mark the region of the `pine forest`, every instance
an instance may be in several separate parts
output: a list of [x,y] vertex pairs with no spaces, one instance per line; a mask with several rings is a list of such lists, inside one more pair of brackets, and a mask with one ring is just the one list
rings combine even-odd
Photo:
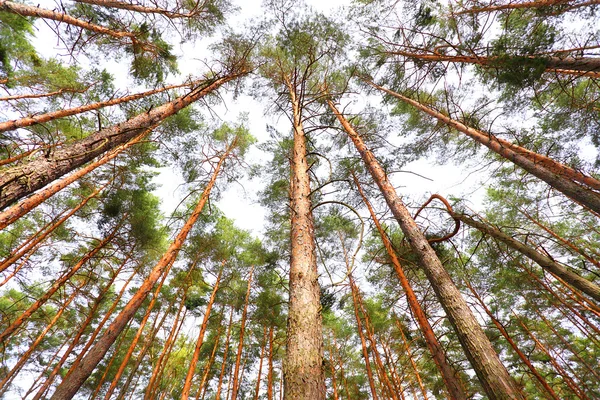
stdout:
[[600,399],[600,0],[0,0],[0,399],[48,399],[267,400]]

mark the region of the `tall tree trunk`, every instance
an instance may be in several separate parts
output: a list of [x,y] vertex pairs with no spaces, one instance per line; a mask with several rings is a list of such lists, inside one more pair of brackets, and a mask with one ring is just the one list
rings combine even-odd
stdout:
[[113,240],[122,225],[120,224],[105,238],[96,244],[92,250],[91,250],[61,277],[55,281],[47,292],[38,299],[0,334],[0,342],[4,341],[28,319],[36,311],[43,305],[72,277],[91,259],[107,245]]
[[229,350],[229,345],[231,336],[231,332],[233,323],[233,305],[231,308],[228,326],[224,347],[220,373],[217,387],[217,391],[215,395],[215,400],[220,400],[221,393],[222,389],[222,385],[225,374],[227,363],[227,358]]
[[412,99],[378,85],[368,80],[364,80],[370,85],[379,90],[403,101],[426,113],[451,127],[456,129],[481,144],[487,147],[497,154],[522,168],[573,200],[595,212],[600,214],[600,194],[591,189],[600,190],[600,181],[555,161],[548,157],[536,153],[489,134],[470,127],[422,104]]
[[569,341],[564,338],[562,334],[557,331],[557,330],[550,322],[538,309],[534,309],[535,313],[543,320],[546,325],[563,344],[573,355],[591,374],[595,376],[598,382],[600,382],[600,373],[597,372],[596,369],[589,365],[589,363],[585,361],[573,347]]
[[[471,8],[455,12],[453,12],[453,15],[475,14],[485,12],[491,12],[496,11],[529,8],[540,8],[561,5],[569,5],[568,10],[596,4],[600,4],[600,0],[587,0],[580,3],[576,3],[572,0],[535,0],[537,1],[515,2],[510,2],[506,4],[492,5],[488,6]],[[574,3],[572,5],[568,3]]]
[[144,50],[151,51],[158,55],[159,49],[151,43],[140,41],[134,33],[126,31],[120,31],[114,30],[73,17],[66,14],[55,11],[4,0],[0,0],[0,11],[9,12],[23,16],[32,17],[38,17],[56,21],[60,23],[64,23],[97,33],[107,35],[119,40],[124,40],[134,45],[142,46]]
[[203,374],[202,379],[199,385],[197,394],[194,400],[199,400],[200,398],[204,399],[207,387],[208,377],[209,377],[210,369],[214,362],[218,348],[219,343],[222,332],[222,327],[220,323],[218,327],[214,346],[208,361],[206,363]]
[[452,217],[496,239],[529,258],[551,274],[561,278],[579,290],[596,300],[600,302],[600,287],[566,268],[554,260],[506,234],[499,229],[487,224],[479,222],[463,214],[451,212]]
[[362,352],[368,379],[372,400],[378,400],[378,396],[371,366],[369,356],[367,345],[363,330],[361,318],[359,313],[358,306],[356,298],[356,290],[351,273],[350,268],[348,268],[348,278],[350,281],[350,287],[353,300],[353,305],[358,334],[360,339]]
[[330,346],[329,349],[329,365],[331,373],[331,377],[333,393],[333,400],[339,400],[338,389],[336,374],[336,371],[333,354]]
[[[118,306],[130,283],[137,274],[142,265],[140,263],[123,285],[109,309],[104,314],[103,318],[90,336],[87,342],[72,364],[64,379],[68,379],[71,374],[78,369],[82,359],[88,350],[93,344],[96,338],[100,333],[105,324],[110,318]],[[126,265],[133,252],[133,249],[127,256],[119,268],[120,269]]]
[[274,349],[274,326],[271,326],[269,330],[269,354],[268,363],[267,386],[267,400],[274,400],[273,393],[273,359],[275,350]]
[[0,177],[0,209],[4,208],[10,204],[85,164],[102,154],[130,141],[150,128],[159,124],[168,117],[175,114],[182,109],[219,88],[221,85],[247,74],[245,69],[206,81],[186,94],[149,111],[138,115],[126,121],[101,130],[73,143],[66,145],[59,149],[54,150],[48,157],[41,156],[27,163],[5,170]]
[[292,84],[288,83],[293,119],[293,147],[291,157],[290,211],[291,215],[291,253],[289,283],[289,305],[287,329],[286,356],[283,367],[284,375],[284,396],[286,400],[324,400],[326,394],[323,369],[322,370],[323,354],[322,323],[320,297],[315,249],[315,236],[310,197],[311,193],[309,171],[307,160],[306,135],[302,123],[302,109],[300,101]]
[[555,400],[560,400],[559,396],[556,393],[527,357],[520,349],[504,327],[488,308],[483,300],[468,281],[466,285],[488,316],[489,316],[493,323],[502,335],[535,377],[549,396]]
[[395,189],[388,179],[383,169],[379,164],[371,151],[367,148],[362,139],[338,110],[332,101],[328,99],[328,104],[353,142],[372,176],[385,198],[387,203],[400,226],[412,250],[419,258],[420,264],[456,332],[460,342],[484,389],[491,400],[510,399],[524,399],[516,384],[503,365],[486,335],[474,316],[463,297],[427,240],[416,224],[410,213],[396,193]]
[[182,390],[181,400],[188,400],[192,382],[194,376],[198,359],[203,342],[205,333],[208,326],[209,319],[219,286],[222,272],[224,265],[218,275],[212,292],[204,314],[203,320],[192,357],[185,380],[184,386]]
[[158,7],[147,7],[140,4],[133,4],[121,1],[111,0],[75,0],[75,2],[101,6],[109,8],[113,8],[148,14],[159,14],[171,19],[180,18],[191,18],[207,12],[206,7],[207,9],[209,3],[206,0],[202,1],[198,0],[190,12],[183,12],[174,11]]
[[263,343],[261,346],[260,358],[258,371],[257,376],[257,380],[253,400],[258,400],[260,389],[261,378],[262,370],[264,355],[267,344],[267,327],[265,324],[264,328],[263,339]]
[[594,258],[588,255],[586,251],[572,242],[564,238],[557,234],[557,233],[522,209],[518,210],[524,215],[532,222],[539,227],[556,239],[571,249],[578,254],[582,256],[591,263],[600,269],[600,262]]
[[165,341],[159,357],[154,367],[149,381],[146,388],[144,398],[157,398],[156,393],[160,385],[160,382],[162,378],[162,374],[167,363],[172,350],[184,321],[187,313],[187,307],[184,312],[185,300],[185,296],[182,296],[178,310],[174,321],[169,332],[169,334]]
[[[145,314],[128,349],[122,360],[120,365],[105,395],[104,399],[109,400],[117,385],[137,345],[142,334],[156,302],[160,293],[160,291],[167,277],[166,274],[159,283],[153,294],[153,296],[148,306]],[[173,298],[163,316],[163,322],[166,317],[170,308],[176,299]],[[154,322],[158,321],[158,315]],[[139,358],[144,356],[138,355]],[[162,321],[159,325],[162,325]]]
[[[543,63],[546,71],[551,72],[564,73],[562,71],[577,72],[581,75],[597,77],[600,70],[600,58],[590,57],[573,57],[571,56],[563,57],[540,55],[508,55],[508,61],[517,60],[529,60]],[[385,51],[386,54],[398,55],[417,60],[436,62],[448,62],[474,64],[489,68],[503,68],[507,62],[507,57],[496,56],[462,55],[448,55],[433,53],[415,53],[407,51],[398,50],[394,51]]]
[[243,349],[245,327],[247,316],[247,311],[250,298],[251,286],[253,275],[254,270],[254,266],[252,266],[248,280],[248,284],[242,316],[240,327],[240,334],[237,352],[236,359],[235,367],[233,375],[233,384],[232,389],[231,400],[236,400],[239,387],[239,381],[238,383],[240,365]]
[[227,149],[219,159],[210,179],[193,212],[165,253],[154,267],[143,283],[124,308],[111,324],[105,333],[97,342],[82,361],[79,369],[61,383],[53,395],[52,400],[60,400],[73,397],[107,352],[128,322],[135,314],[154,286],[161,277],[169,273],[170,269],[190,231],[200,215],[214,185],[224,162],[229,155],[237,141],[236,139]]
[[465,400],[467,399],[459,379],[455,371],[449,364],[444,351],[437,338],[421,306],[413,289],[404,272],[401,264],[389,238],[380,223],[356,176],[354,176],[354,181],[363,200],[379,233],[387,253],[391,261],[397,276],[406,294],[407,301],[412,312],[415,317],[435,363],[441,375],[449,394],[450,398],[457,400]]
[[96,197],[104,188],[112,182],[112,180],[101,187],[94,190],[90,195],[85,198],[75,207],[66,214],[48,226],[31,239],[14,251],[5,259],[0,264],[0,272],[2,272],[20,258],[43,241],[46,237],[52,233],[68,219],[88,203],[92,199]]
[[202,82],[197,80],[197,81],[174,85],[170,85],[147,91],[103,101],[86,104],[82,106],[29,116],[24,118],[2,122],[0,124],[0,132],[8,131],[39,124],[74,115],[128,102],[140,99],[170,90],[188,86],[192,87]]

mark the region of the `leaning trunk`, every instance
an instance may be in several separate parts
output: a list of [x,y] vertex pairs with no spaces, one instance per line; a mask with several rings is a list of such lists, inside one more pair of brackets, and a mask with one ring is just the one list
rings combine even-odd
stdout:
[[328,104],[353,142],[366,165],[368,170],[384,196],[388,205],[399,224],[413,252],[418,256],[420,264],[456,332],[465,353],[490,399],[524,399],[515,382],[511,377],[501,362],[493,347],[453,281],[427,240],[416,224],[410,213],[396,193],[395,189],[389,181],[383,169],[355,130],[337,109],[332,101],[328,99]]

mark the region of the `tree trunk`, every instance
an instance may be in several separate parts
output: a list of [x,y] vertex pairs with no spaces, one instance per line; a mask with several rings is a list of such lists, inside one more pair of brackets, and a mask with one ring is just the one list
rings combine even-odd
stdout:
[[483,300],[469,282],[465,282],[467,286],[476,299],[502,335],[535,377],[550,397],[556,400],[560,400],[560,397],[555,392],[542,375],[538,371],[525,354],[520,349],[508,333],[505,328],[489,309]]
[[371,392],[371,396],[373,400],[378,400],[378,397],[374,380],[373,373],[371,368],[368,350],[367,345],[362,326],[362,322],[359,314],[357,301],[355,292],[356,290],[351,273],[351,271],[348,264],[348,278],[350,281],[350,286],[353,302],[354,313],[357,326],[357,330],[361,343],[362,352],[367,374],[369,385]]
[[600,214],[600,194],[591,189],[600,189],[600,181],[553,160],[491,135],[467,126],[460,122],[455,120],[416,101],[366,80],[366,82],[375,88],[403,101],[428,114],[451,127],[458,130],[502,157],[512,162],[551,186],[571,199],[595,212]]
[[38,17],[56,21],[60,23],[64,23],[82,28],[89,31],[110,36],[120,40],[124,39],[134,45],[141,45],[145,50],[149,50],[158,55],[159,49],[153,44],[138,40],[135,33],[124,31],[117,31],[70,16],[66,14],[55,11],[4,0],[0,0],[0,11],[8,12],[28,17]]
[[181,400],[188,400],[189,395],[199,356],[201,347],[203,343],[205,333],[207,328],[212,307],[214,303],[219,286],[220,281],[223,268],[221,268],[216,280],[215,284],[204,314],[203,320],[194,351],[185,380],[184,386],[182,390]]
[[187,93],[187,94],[128,120],[92,134],[85,138],[53,151],[48,157],[41,156],[25,164],[6,169],[0,177],[0,209],[29,194],[92,160],[96,157],[121,145],[140,135],[151,127],[158,125],[168,117],[215,90],[225,83],[247,74],[246,70],[241,70],[222,77],[209,80]]
[[140,4],[134,4],[113,0],[75,0],[76,2],[107,7],[148,14],[159,14],[171,19],[180,18],[190,18],[198,16],[203,13],[207,12],[206,8],[209,4],[207,0],[200,0],[196,1],[196,4],[190,12],[183,13],[166,9],[155,7],[147,7]]
[[107,237],[94,246],[94,248],[78,261],[76,265],[69,269],[64,275],[54,282],[48,291],[38,299],[25,311],[8,327],[0,334],[0,342],[4,341],[28,319],[36,311],[43,305],[72,277],[91,259],[108,244],[112,241],[122,225],[120,223]]
[[97,342],[82,361],[79,369],[61,383],[51,399],[60,400],[73,397],[101,360],[124,328],[128,321],[132,318],[157,282],[162,276],[168,274],[173,263],[190,231],[200,215],[214,185],[224,162],[233,148],[237,140],[228,146],[224,154],[220,157],[212,175],[193,212],[165,253],[154,267],[146,279],[124,308],[111,324],[105,333]]
[[[64,379],[67,379],[73,372],[77,370],[82,359],[88,350],[93,344],[96,338],[100,333],[106,322],[108,321],[119,304],[123,295],[126,291],[129,284],[137,274],[142,265],[138,265],[138,266],[123,285],[112,304],[96,327],[85,345],[72,364]],[[119,268],[120,269],[124,267],[133,253],[133,249],[127,256]]]
[[383,229],[370,203],[366,197],[357,178],[354,175],[354,181],[361,196],[370,213],[372,219],[378,231],[388,255],[391,261],[397,276],[406,294],[407,301],[412,312],[415,317],[435,363],[439,370],[449,394],[449,397],[456,400],[465,400],[467,399],[459,379],[455,371],[449,364],[444,351],[437,338],[414,292],[410,283],[405,275],[401,264],[389,238]]
[[492,345],[474,316],[463,297],[427,240],[416,224],[410,213],[396,193],[395,188],[388,180],[384,171],[375,158],[372,152],[368,150],[362,139],[343,116],[339,112],[332,101],[328,99],[328,104],[352,140],[371,174],[385,198],[388,205],[399,224],[413,251],[419,258],[420,264],[428,278],[436,295],[456,332],[460,342],[484,389],[491,400],[510,399],[524,399],[516,384],[502,364]]
[[168,336],[165,341],[159,357],[154,367],[149,381],[146,387],[144,398],[151,399],[156,398],[156,391],[160,383],[163,371],[179,333],[179,331],[185,319],[187,312],[187,307],[184,312],[185,300],[185,295],[183,295],[178,310]]
[[273,400],[273,368],[274,346],[274,328],[275,327],[271,326],[269,332],[269,355],[268,364],[267,387],[267,400]]
[[599,302],[600,302],[600,287],[566,268],[553,260],[549,257],[541,253],[492,226],[477,221],[463,214],[451,212],[452,217],[496,239],[529,258],[551,274],[561,278],[574,287]]
[[386,51],[387,54],[398,55],[409,58],[414,59],[433,62],[448,62],[474,64],[490,68],[502,68],[506,64],[507,60],[526,60],[538,61],[544,64],[546,71],[560,73],[564,71],[577,72],[581,75],[595,77],[599,77],[600,67],[600,58],[588,57],[564,57],[537,55],[509,55],[506,57],[495,56],[461,55],[449,55],[433,53],[414,53],[406,51],[399,50],[395,51]]
[[[104,398],[105,400],[109,400],[117,385],[133,353],[142,334],[156,302],[160,293],[160,291],[167,277],[166,274],[159,283],[148,306],[145,314],[127,351],[108,389]],[[174,302],[174,298],[167,308],[163,317],[163,322],[166,317],[170,308]],[[139,358],[144,356],[138,355]],[[158,315],[155,321],[157,321]],[[162,325],[162,323],[158,325]]]
[[222,331],[222,327],[220,323],[216,335],[214,346],[209,359],[205,365],[203,374],[202,379],[198,388],[198,391],[195,400],[199,400],[200,398],[204,399],[205,394],[207,386],[208,378],[210,371],[210,369],[214,362],[218,348],[219,343]]
[[288,314],[286,356],[283,368],[284,374],[284,396],[286,400],[324,400],[326,394],[323,368],[323,346],[320,295],[315,250],[315,234],[311,208],[309,167],[307,161],[306,136],[302,123],[302,108],[293,86],[288,84],[293,117],[293,147],[291,157],[290,211],[291,215],[291,253],[289,283],[289,309]]
[[232,389],[231,400],[236,400],[239,387],[239,371],[243,348],[245,327],[247,316],[247,311],[250,298],[251,286],[253,275],[254,270],[254,266],[252,266],[248,280],[248,284],[242,316],[240,328],[240,334],[236,358],[236,360],[233,378],[233,384]]
[[220,400],[221,393],[222,389],[222,385],[225,374],[227,363],[227,358],[229,350],[229,346],[231,335],[231,331],[233,323],[232,321],[233,317],[233,305],[231,308],[229,320],[228,327],[226,335],[221,366],[221,370],[217,387],[217,391],[215,395],[215,400]]
[[263,343],[261,347],[259,366],[257,375],[257,379],[254,397],[253,396],[253,400],[258,400],[260,389],[261,378],[262,370],[264,355],[267,344],[267,327],[265,324],[264,328],[263,339]]
[[202,82],[197,80],[197,81],[176,85],[171,85],[160,88],[108,100],[87,104],[77,107],[55,111],[0,123],[0,132],[3,132],[40,124],[62,118],[98,109],[144,98],[156,94],[164,92],[169,90],[188,86],[192,87]]
[[514,2],[510,2],[506,4],[485,6],[486,7],[480,7],[472,8],[452,13],[454,15],[475,14],[485,12],[529,8],[537,8],[548,7],[558,5],[569,5],[568,10],[596,4],[600,4],[600,0],[588,0],[581,3],[576,3],[572,5],[568,4],[574,2],[571,0],[539,0],[535,1],[529,1],[520,3]]

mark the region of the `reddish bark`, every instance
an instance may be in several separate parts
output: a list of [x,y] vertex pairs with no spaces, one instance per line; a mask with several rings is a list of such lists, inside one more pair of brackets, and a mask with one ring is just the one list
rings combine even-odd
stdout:
[[461,400],[467,400],[459,379],[453,368],[449,364],[444,351],[437,338],[422,308],[412,287],[405,274],[399,259],[394,249],[390,240],[381,225],[370,203],[366,197],[357,178],[354,175],[354,181],[363,200],[379,233],[387,253],[391,261],[397,276],[406,294],[408,304],[420,328],[427,345],[437,367],[441,374],[451,399]]
[[229,155],[237,141],[236,138],[220,158],[207,185],[194,210],[166,252],[155,266],[134,295],[108,328],[105,333],[97,342],[82,361],[80,368],[71,375],[69,379],[65,379],[57,389],[52,398],[54,400],[61,400],[65,398],[72,398],[81,386],[104,356],[129,321],[135,314],[152,289],[161,277],[169,273],[171,264],[176,258],[184,242],[206,203],[224,162]]
[[267,344],[267,327],[265,324],[264,328],[263,339],[263,343],[261,346],[260,358],[258,371],[257,376],[257,380],[253,400],[258,400],[260,389],[261,378],[262,370],[264,355]]
[[501,362],[493,347],[448,273],[400,198],[373,154],[366,146],[360,136],[337,109],[332,101],[327,100],[331,109],[356,147],[373,179],[379,187],[388,205],[399,224],[413,252],[418,256],[420,265],[423,269],[450,321],[456,332],[465,353],[490,399],[524,399],[515,382]]
[[401,335],[402,340],[408,357],[412,367],[415,373],[415,376],[419,385],[424,400],[428,400],[427,392],[424,386],[419,372],[415,361],[411,351],[409,343],[398,320],[395,320],[396,324]]
[[140,114],[126,121],[101,130],[90,135],[83,139],[54,150],[48,157],[42,156],[21,165],[5,170],[0,177],[0,210],[8,205],[87,163],[99,156],[133,139],[149,129],[158,125],[167,118],[228,82],[247,74],[247,70],[243,69],[224,76],[206,81],[186,94],[151,110]]
[[158,56],[160,49],[151,43],[139,40],[134,32],[120,31],[114,30],[73,17],[66,14],[55,11],[4,0],[0,0],[0,11],[9,12],[23,16],[32,17],[38,17],[72,25],[99,34],[110,36],[119,40],[128,42],[150,52],[154,53]]
[[453,12],[453,15],[475,14],[485,12],[530,8],[540,8],[561,5],[569,5],[568,10],[596,4],[600,4],[600,0],[589,0],[571,5],[569,4],[574,2],[571,0],[539,0],[535,1],[517,2],[510,1],[506,4],[483,6],[485,7],[478,7],[462,10],[457,12]]
[[492,226],[475,220],[463,214],[454,213],[450,211],[452,217],[458,219],[462,222],[496,239],[529,258],[551,274],[565,280],[565,281],[592,298],[600,302],[600,287],[566,268],[546,255],[515,239],[503,232],[499,229]]
[[223,327],[219,326],[215,340],[215,343],[209,359],[206,364],[204,370],[202,378],[198,390],[195,400],[199,400],[200,396],[203,400],[204,398],[207,386],[206,384],[208,380],[210,369],[214,362],[218,348],[220,337],[222,332],[222,328]]
[[88,4],[101,6],[109,8],[115,8],[130,11],[148,14],[159,14],[171,19],[180,18],[193,18],[207,12],[206,8],[209,4],[208,0],[197,0],[195,6],[188,12],[180,12],[157,7],[147,7],[140,4],[134,4],[113,0],[74,0],[80,3],[84,3]]
[[235,366],[233,374],[233,383],[231,395],[231,400],[236,400],[239,387],[239,371],[243,348],[245,328],[247,316],[247,311],[250,298],[251,285],[254,271],[254,266],[252,266],[248,280],[248,284],[242,316],[240,327],[240,335],[239,339]]
[[17,362],[0,382],[0,397],[4,395],[11,383],[29,359],[31,355],[46,336],[50,330],[58,321],[71,302],[72,302],[79,293],[79,290],[87,284],[90,279],[88,278],[87,280],[83,281],[62,305],[55,315],[45,328],[40,332],[34,341],[24,353],[20,357]]
[[215,396],[215,400],[220,400],[221,393],[222,389],[222,385],[225,374],[227,362],[227,358],[229,350],[229,345],[231,336],[231,332],[233,323],[233,312],[234,310],[232,305],[231,308],[229,319],[228,327],[226,335],[226,338],[224,346],[223,355],[221,365],[221,369],[217,386],[217,390]]
[[[131,357],[144,330],[146,324],[157,300],[161,289],[165,281],[167,276],[165,275],[158,285],[148,306],[145,314],[128,349],[122,360],[120,365],[105,395],[105,400],[109,400],[117,385]],[[162,319],[166,318],[167,313],[166,311]],[[175,299],[173,299],[168,308],[172,305]]]
[[222,268],[218,275],[211,295],[205,311],[203,320],[192,357],[185,380],[184,386],[182,390],[181,400],[187,400],[189,397],[189,393],[191,388],[193,376],[194,376],[198,359],[206,330],[207,329],[212,307],[214,303],[219,286],[222,272]]
[[202,82],[197,80],[197,81],[176,85],[171,85],[139,93],[111,99],[110,100],[91,103],[68,109],[64,109],[14,120],[3,122],[0,123],[0,132],[8,131],[39,124],[66,117],[119,104],[140,99],[155,94],[178,88],[187,87],[192,87]]
[[274,347],[274,328],[272,325],[269,330],[269,354],[268,363],[267,386],[267,400],[273,400],[273,360],[275,352]]
[[[571,56],[563,57],[540,55],[528,55],[522,56],[514,55],[514,59],[534,60],[544,63],[546,72],[552,72],[559,73],[564,72],[570,75],[575,74],[582,76],[598,77],[600,70],[600,58],[588,57],[573,57]],[[488,68],[502,68],[506,62],[506,58],[499,56],[459,55],[450,55],[435,53],[415,53],[407,51],[396,50],[394,51],[386,51],[387,54],[398,55],[409,58],[419,60],[435,62],[447,62],[475,64]]]

